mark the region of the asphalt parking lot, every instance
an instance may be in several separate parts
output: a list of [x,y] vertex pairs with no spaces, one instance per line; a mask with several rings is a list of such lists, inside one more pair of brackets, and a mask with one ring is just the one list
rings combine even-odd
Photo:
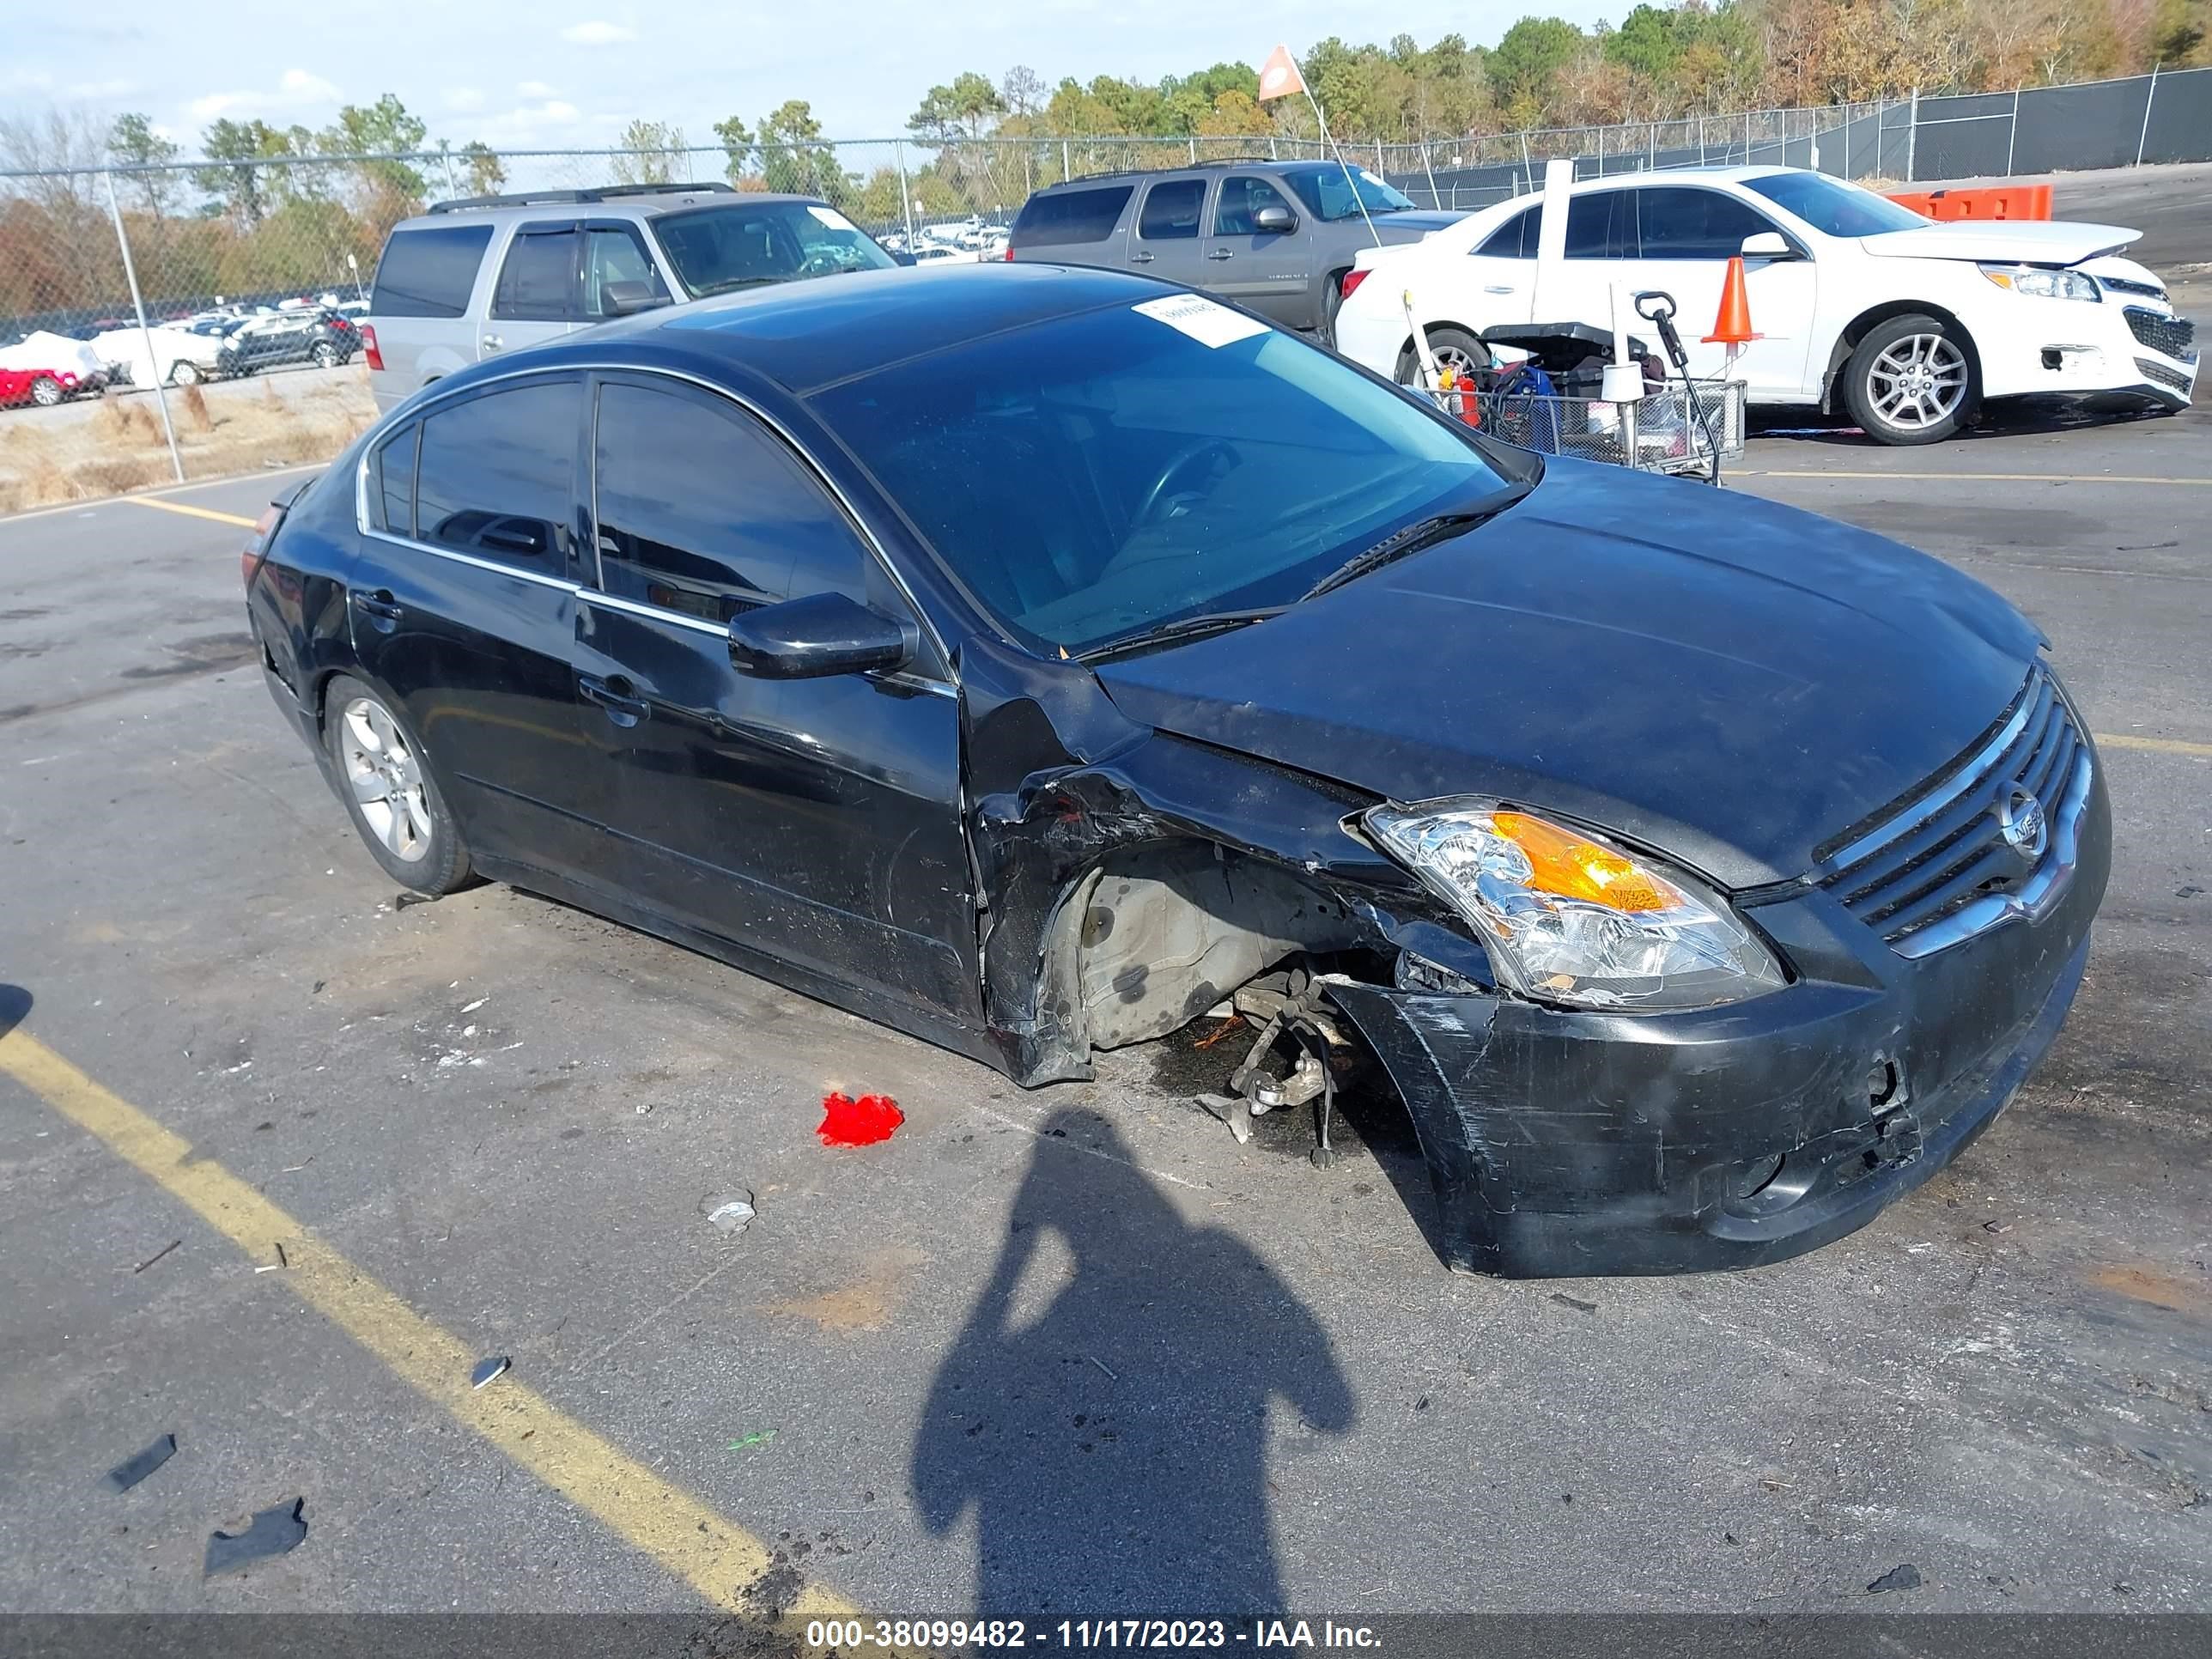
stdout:
[[[1776,1268],[1698,1279],[1510,1283],[1447,1276],[1422,1238],[1419,1162],[1380,1115],[1334,1172],[1309,1167],[1303,1114],[1242,1149],[1188,1101],[1213,1062],[1184,1043],[1112,1057],[1096,1082],[1023,1093],[991,1072],[592,917],[498,886],[403,908],[262,689],[238,595],[239,526],[270,493],[264,477],[0,521],[0,1610],[834,1610],[950,1616],[987,1601],[1035,1617],[1272,1605],[1311,1614],[1480,1609],[2212,1609],[2212,415],[2092,426],[2014,422],[1929,451],[1881,451],[1837,431],[1759,436],[1735,483],[1919,545],[1997,587],[2039,622],[2104,747],[2118,821],[2117,860],[2081,999],[2050,1060],[1996,1126],[1953,1167],[1847,1241]],[[308,1535],[288,1555],[204,1582],[208,1534],[300,1497]],[[895,1095],[908,1121],[887,1144],[833,1152],[813,1136],[829,1088]],[[175,1457],[129,1492],[106,1489],[103,1473],[167,1432]],[[758,1218],[726,1234],[706,1213],[749,1193]],[[478,1394],[467,1368],[492,1354],[514,1368]],[[1871,1583],[1909,1563],[1918,1586],[1869,1597]]]

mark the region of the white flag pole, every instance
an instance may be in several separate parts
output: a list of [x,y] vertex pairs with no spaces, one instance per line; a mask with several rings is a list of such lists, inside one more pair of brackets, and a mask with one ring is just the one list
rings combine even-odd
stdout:
[[1365,204],[1340,148],[1329,134],[1322,109],[1295,58],[1291,58],[1291,62],[1316,116],[1324,146],[1334,153],[1350,189],[1377,249],[1383,246]]

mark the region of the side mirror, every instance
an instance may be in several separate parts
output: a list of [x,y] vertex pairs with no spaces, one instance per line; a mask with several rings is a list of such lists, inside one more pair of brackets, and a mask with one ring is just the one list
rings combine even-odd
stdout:
[[741,612],[729,623],[729,648],[733,665],[742,673],[764,679],[800,679],[899,669],[911,659],[916,645],[911,629],[840,593],[824,592]]
[[1744,239],[1740,250],[1741,256],[1747,258],[1792,259],[1799,257],[1797,252],[1779,232],[1770,231],[1755,234]]
[[1294,230],[1297,221],[1291,210],[1279,204],[1261,207],[1254,216],[1255,234],[1285,234]]
[[634,281],[608,281],[603,284],[601,292],[608,316],[619,317],[668,305],[672,302],[665,294],[659,292],[649,283]]
[[910,252],[902,248],[886,250],[896,264],[904,267],[914,267],[917,263],[915,257]]

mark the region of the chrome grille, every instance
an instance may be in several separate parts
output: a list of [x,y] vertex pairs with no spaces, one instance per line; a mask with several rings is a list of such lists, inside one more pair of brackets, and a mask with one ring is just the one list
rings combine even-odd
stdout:
[[[2072,873],[2080,819],[2090,792],[2092,757],[2052,678],[2039,666],[1990,733],[1906,801],[1884,810],[1870,825],[1848,832],[1818,856],[1819,884],[1904,956],[1923,957],[2019,915],[2039,915],[2055,901]],[[2039,805],[2045,827],[2039,842],[2024,853],[2008,837],[2003,818],[2023,791]]]
[[2123,313],[2134,336],[2140,343],[2178,359],[2191,360],[2194,333],[2193,323],[2185,319],[2166,317],[2142,307],[2129,307]]

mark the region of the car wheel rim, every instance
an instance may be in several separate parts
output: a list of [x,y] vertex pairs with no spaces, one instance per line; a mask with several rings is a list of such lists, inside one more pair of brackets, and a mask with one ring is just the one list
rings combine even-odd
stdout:
[[396,857],[410,863],[427,856],[434,833],[422,767],[389,712],[374,700],[360,697],[349,703],[342,713],[342,763],[350,791],[365,822],[384,847]]
[[1969,368],[1960,349],[1942,334],[1914,334],[1891,343],[1875,359],[1869,368],[1867,387],[1870,404],[1879,418],[1893,428],[1926,430],[1954,416],[1965,398]]
[[34,402],[45,406],[52,406],[61,402],[61,392],[58,385],[48,381],[42,381],[33,386],[33,395]]
[[319,367],[328,368],[335,363],[337,355],[334,349],[327,345],[319,345],[313,353],[313,360]]

